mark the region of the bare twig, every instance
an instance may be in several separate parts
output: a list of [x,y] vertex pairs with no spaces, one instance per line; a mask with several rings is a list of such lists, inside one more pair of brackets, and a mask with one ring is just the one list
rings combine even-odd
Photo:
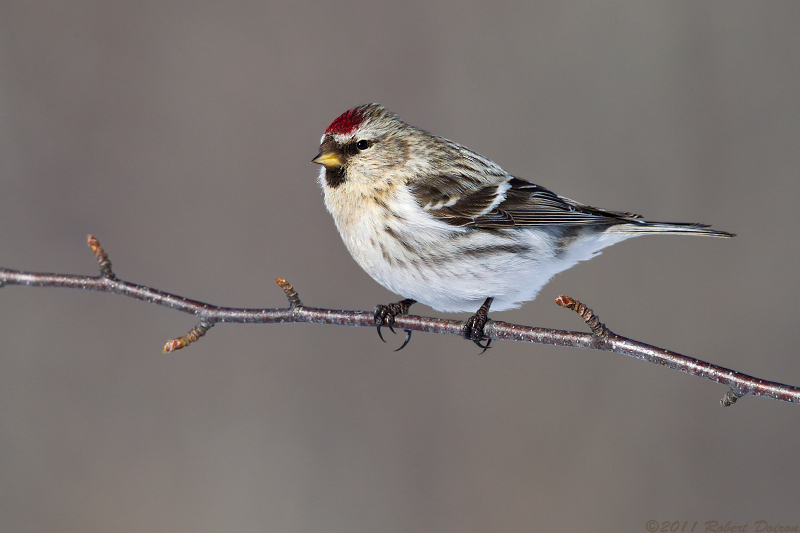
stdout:
[[282,278],[276,278],[275,280],[278,285],[283,289],[289,301],[290,307],[293,308],[303,307],[298,294],[294,289],[290,283],[286,280]]
[[110,260],[107,254],[93,235],[88,235],[87,242],[90,248],[97,258],[102,277],[114,279],[116,277],[113,272]]
[[599,339],[607,339],[610,332],[607,328],[599,319],[592,310],[582,303],[567,296],[561,295],[555,299],[556,303],[560,306],[574,311],[580,315],[581,317],[590,328],[593,334]]
[[[101,270],[101,276],[87,276],[26,272],[0,268],[0,287],[11,285],[72,288],[113,293],[163,306],[200,317],[200,323],[185,335],[168,342],[164,348],[165,352],[180,349],[199,339],[216,323],[312,323],[364,327],[375,327],[375,312],[333,310],[307,307],[302,304],[297,293],[287,281],[281,278],[276,279],[288,298],[291,307],[274,309],[247,309],[216,306],[118,279],[111,269],[111,262],[95,238],[90,235],[89,244],[96,256]],[[581,302],[561,295],[556,301],[559,305],[577,311],[593,332],[585,333],[516,325],[498,321],[489,321],[483,329],[485,339],[508,340],[610,351],[671,368],[724,385],[730,389],[720,403],[724,406],[733,405],[741,396],[752,395],[800,404],[800,388],[764,380],[617,335],[600,322],[596,315]],[[463,336],[464,322],[409,315],[396,315],[394,325],[405,330]]]
[[181,349],[196,341],[201,337],[205,335],[206,333],[214,324],[205,320],[201,320],[201,322],[186,334],[182,336],[167,342],[162,351],[166,353]]

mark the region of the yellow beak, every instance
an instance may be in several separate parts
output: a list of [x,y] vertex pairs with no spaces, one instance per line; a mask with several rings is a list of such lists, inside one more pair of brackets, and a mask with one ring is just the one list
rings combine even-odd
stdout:
[[327,168],[336,167],[342,167],[342,162],[338,154],[331,152],[325,153],[321,152],[310,162],[318,164],[323,165]]

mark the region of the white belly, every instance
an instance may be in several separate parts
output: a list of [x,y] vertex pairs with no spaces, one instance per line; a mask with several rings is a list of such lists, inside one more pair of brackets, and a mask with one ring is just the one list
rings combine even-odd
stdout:
[[403,298],[410,298],[443,312],[475,312],[487,297],[494,297],[491,310],[498,311],[514,308],[534,298],[545,284],[556,274],[594,256],[601,249],[632,236],[628,234],[597,234],[595,229],[586,228],[572,235],[570,246],[563,249],[556,246],[561,229],[536,227],[484,230],[451,226],[428,215],[410,197],[392,198],[392,205],[399,205],[393,213],[387,212],[385,203],[380,205],[367,200],[355,201],[342,190],[326,191],[326,205],[332,214],[348,250],[361,267],[380,284]]
[[481,230],[457,230],[446,228],[437,235],[426,232],[391,229],[388,233],[382,228],[371,227],[343,235],[347,247],[360,266],[374,279],[386,288],[404,298],[411,298],[440,311],[451,312],[475,312],[487,297],[493,297],[492,310],[499,311],[518,307],[522,303],[534,299],[542,287],[556,274],[594,256],[603,248],[631,235],[607,235],[601,240],[577,237],[572,246],[561,254],[553,244],[554,234],[547,229],[537,228],[512,229],[489,232]]

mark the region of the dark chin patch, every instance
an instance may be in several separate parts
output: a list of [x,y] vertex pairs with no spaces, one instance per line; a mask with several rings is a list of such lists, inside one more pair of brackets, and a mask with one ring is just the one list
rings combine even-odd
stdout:
[[342,184],[346,179],[344,167],[337,167],[333,168],[326,168],[325,173],[325,180],[327,185],[332,188],[336,188]]

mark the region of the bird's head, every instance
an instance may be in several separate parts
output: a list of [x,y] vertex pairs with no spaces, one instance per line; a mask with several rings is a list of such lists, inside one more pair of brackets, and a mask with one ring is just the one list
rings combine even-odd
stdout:
[[378,104],[373,103],[352,108],[341,115],[329,125],[321,139],[320,152],[312,161],[325,167],[322,176],[323,187],[336,188],[349,181],[369,185],[373,185],[392,178],[392,170],[400,170],[408,159],[409,135],[413,135],[413,128],[401,121],[395,114]]

